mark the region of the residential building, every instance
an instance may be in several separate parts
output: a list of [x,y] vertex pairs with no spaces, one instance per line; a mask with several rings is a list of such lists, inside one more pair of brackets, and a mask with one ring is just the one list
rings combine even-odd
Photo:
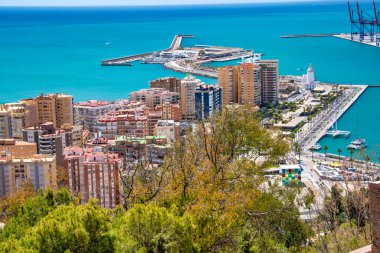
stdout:
[[72,147],[64,149],[64,172],[66,175],[66,184],[72,193],[80,198],[80,203],[86,203],[91,198],[97,199],[100,206],[107,208],[113,208],[122,202],[121,199],[122,187],[120,177],[120,172],[123,167],[123,160],[116,154],[109,154],[102,152],[98,152],[92,148],[86,149],[78,147]]
[[9,153],[12,157],[17,158],[21,158],[30,157],[36,154],[37,154],[37,148],[36,143],[31,143],[22,141],[18,141],[14,139],[0,139],[0,153],[2,152]]
[[29,117],[26,117],[25,122],[25,126],[23,127],[37,126],[38,124],[38,104],[36,100],[32,98],[28,98],[30,99],[24,99],[19,101],[19,103],[23,105],[28,112],[29,110]]
[[132,92],[129,95],[130,99],[134,101],[138,101],[145,102],[147,107],[151,108],[149,109],[154,109],[157,105],[161,105],[166,102],[170,103],[175,104],[179,103],[180,97],[180,93],[178,92],[171,92],[161,88],[153,88],[149,89],[143,89],[138,91]]
[[243,63],[238,66],[238,103],[243,105],[247,104],[254,105],[261,105],[261,87],[260,68],[258,65],[251,63]]
[[214,113],[222,110],[222,89],[217,86],[211,85],[201,85],[196,88],[195,94],[196,114],[196,118],[197,120],[201,120],[206,118],[210,116]]
[[8,104],[0,105],[0,138],[11,138],[13,139],[22,140],[22,128],[32,121],[30,112],[23,103],[9,103]]
[[176,122],[180,121],[181,119],[181,112],[180,105],[178,104],[172,104],[168,102],[165,102],[164,104],[156,106],[155,110],[160,111],[161,111],[161,118],[164,120],[173,120]]
[[56,161],[58,166],[62,166],[62,152],[64,148],[75,145],[82,145],[83,139],[83,132],[81,126],[72,126],[68,124],[62,126],[62,129],[57,129],[54,127],[52,122],[46,122],[48,123],[41,124],[39,128],[35,127],[31,127],[23,129],[23,140],[30,143],[35,143],[37,147],[37,153],[42,154],[49,154],[51,155],[56,154]]
[[36,190],[42,189],[53,188],[57,188],[56,176],[57,178],[55,156],[36,155],[20,158],[16,158],[5,152],[0,152],[0,196],[6,196],[15,192],[17,188],[21,187],[26,180],[30,180],[30,181]]
[[153,136],[154,134],[154,129],[158,121],[162,119],[162,113],[159,111],[146,110],[144,114],[145,114],[147,118],[148,128],[148,136]]
[[231,66],[223,67],[218,69],[218,79],[219,85],[223,90],[223,105],[227,105],[233,103],[243,104],[260,105],[261,103],[261,89],[260,68],[257,64],[253,63],[243,63],[238,66]]
[[238,70],[239,70],[237,66],[228,66],[224,67],[218,68],[218,84],[222,89],[223,97],[222,95],[223,101],[222,105],[227,105],[233,103],[238,103]]
[[194,120],[195,118],[195,93],[196,87],[202,84],[202,82],[198,79],[195,78],[191,75],[187,75],[181,82],[181,107],[182,119],[185,120]]
[[48,94],[46,95],[40,94],[40,96],[36,97],[38,111],[37,115],[38,115],[38,125],[48,122],[52,122],[55,128],[60,128],[62,125],[67,124],[73,125],[74,121],[73,114],[73,99],[71,95],[59,94]]
[[182,80],[174,77],[164,77],[166,78],[161,78],[154,80],[150,81],[150,88],[161,88],[171,92],[179,92],[180,94],[181,81]]
[[115,112],[110,113],[103,117],[99,119],[94,127],[94,131],[97,133],[98,137],[103,137],[107,139],[114,139],[118,135],[122,135],[142,137],[148,135],[148,117],[144,116],[144,112],[140,109],[131,109],[129,110],[122,110]]
[[179,122],[175,122],[174,120],[159,120],[156,125],[154,131],[154,135],[157,136],[166,136],[167,141],[168,143],[172,143],[179,138],[180,134],[180,127]]
[[278,68],[278,60],[259,60],[249,63],[243,63],[238,66],[231,66],[223,67],[218,69],[218,79],[219,85],[223,90],[223,105],[227,105],[232,103],[245,104],[249,104],[259,106],[278,101],[278,95],[279,77]]
[[121,156],[125,156],[128,162],[125,166],[135,166],[137,161],[143,162],[147,162],[151,164],[162,165],[168,149],[172,146],[167,143],[167,136],[151,136],[139,137],[117,136],[114,141],[109,141],[107,145],[107,149],[111,152],[115,152]]
[[278,96],[279,76],[279,64],[278,60],[261,60],[259,64],[259,65],[261,69],[261,94],[262,104],[267,104],[271,103],[279,101],[278,100]]
[[74,105],[74,120],[76,125],[82,125],[84,129],[88,130],[93,132],[94,126],[99,118],[103,116],[112,111],[119,109],[119,105],[114,102],[91,100],[86,102],[81,102]]

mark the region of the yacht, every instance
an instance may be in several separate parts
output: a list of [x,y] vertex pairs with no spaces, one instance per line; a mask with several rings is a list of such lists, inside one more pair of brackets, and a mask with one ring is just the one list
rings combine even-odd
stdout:
[[366,148],[368,146],[365,139],[362,139],[358,138],[354,140],[353,140],[350,145],[347,146],[347,149],[354,149],[358,150]]
[[321,145],[318,143],[314,143],[316,144],[312,145],[310,149],[313,150],[320,150],[321,149]]

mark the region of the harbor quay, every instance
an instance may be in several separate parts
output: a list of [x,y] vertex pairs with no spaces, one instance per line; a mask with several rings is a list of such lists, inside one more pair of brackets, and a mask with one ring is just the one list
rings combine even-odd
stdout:
[[360,96],[364,92],[368,86],[364,85],[343,85],[340,87],[345,87],[343,95],[339,97],[323,111],[316,116],[312,121],[305,124],[298,132],[296,136],[296,141],[298,141],[301,147],[306,151],[310,149],[312,145],[319,141],[334,124],[350,107]]
[[217,69],[205,66],[202,64],[213,62],[221,62],[247,58],[255,56],[252,50],[235,47],[230,47],[207,45],[197,45],[183,48],[182,43],[183,38],[191,38],[195,35],[187,34],[185,35],[175,35],[175,36],[169,48],[153,52],[138,54],[122,57],[104,60],[101,63],[102,66],[133,66],[133,62],[139,61],[143,64],[162,64],[166,68],[177,72],[186,73],[213,78],[217,78]]

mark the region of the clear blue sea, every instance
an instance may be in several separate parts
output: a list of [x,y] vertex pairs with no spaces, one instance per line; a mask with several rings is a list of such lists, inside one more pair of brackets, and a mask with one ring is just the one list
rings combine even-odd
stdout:
[[[148,87],[149,80],[166,76],[184,76],[167,70],[159,65],[144,65],[137,63],[131,67],[101,67],[99,62],[103,59],[167,48],[175,34],[186,33],[194,34],[195,38],[185,40],[185,45],[203,44],[235,46],[253,49],[258,53],[265,53],[264,59],[280,59],[280,74],[304,74],[296,69],[307,67],[309,63],[313,63],[318,80],[328,82],[369,84],[380,85],[380,49],[334,38],[281,39],[280,35],[307,33],[333,33],[348,32],[350,28],[345,1],[335,2],[328,1],[323,3],[263,4],[197,6],[82,8],[0,8],[0,102],[11,102],[22,98],[33,97],[42,92],[61,92],[73,94],[75,101],[91,99],[103,99],[110,100],[128,97],[128,93],[134,90]],[[374,126],[380,126],[380,116],[379,107],[380,89],[374,88],[368,90],[359,100],[342,118],[339,123],[341,129],[355,131],[357,114],[360,114],[360,136],[370,141],[371,146],[380,142],[380,136]],[[322,145],[329,144],[329,152],[348,144],[349,140],[335,140],[323,139]],[[201,78],[208,83],[217,83],[214,79]],[[362,8],[371,7],[367,4],[363,4]]]

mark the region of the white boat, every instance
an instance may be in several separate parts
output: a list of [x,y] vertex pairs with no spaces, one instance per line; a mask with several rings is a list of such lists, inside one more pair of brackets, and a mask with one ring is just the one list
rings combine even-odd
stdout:
[[313,150],[320,150],[321,149],[321,145],[318,143],[314,143],[316,144],[312,145],[310,149]]
[[350,145],[347,146],[347,149],[351,149],[360,150],[366,148],[368,146],[365,139],[358,138],[354,140],[353,140]]

